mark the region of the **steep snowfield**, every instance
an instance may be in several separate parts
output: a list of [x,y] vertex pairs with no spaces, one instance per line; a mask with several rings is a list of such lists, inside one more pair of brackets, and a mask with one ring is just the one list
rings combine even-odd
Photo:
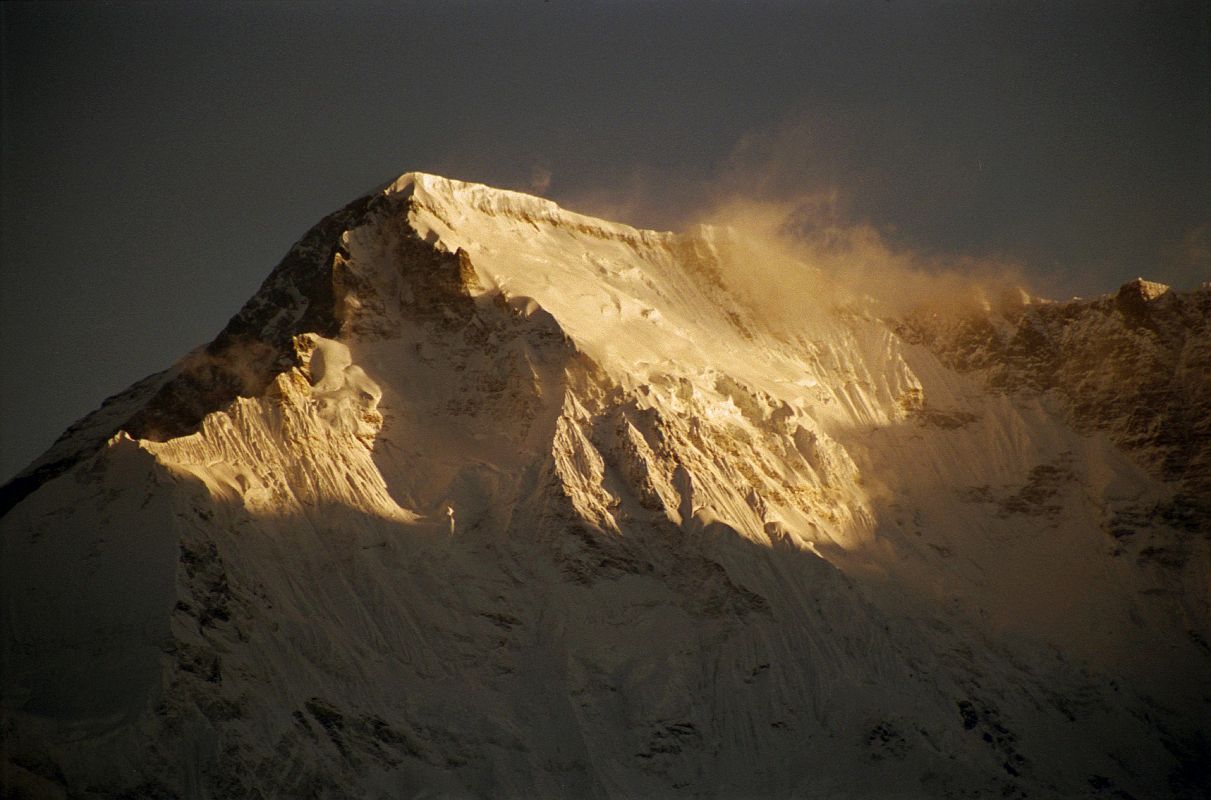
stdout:
[[[5,789],[18,796],[259,797],[1197,797],[1206,792],[1211,682],[1207,517],[1207,290],[1180,295],[1142,281],[1111,299],[962,319],[883,320],[875,309],[807,307],[798,329],[772,324],[730,291],[719,253],[728,231],[657,234],[574,214],[538,198],[412,172],[320,222],[213,343],[109,402],[5,489],[1,561]],[[1182,437],[1130,423],[1143,401]]]

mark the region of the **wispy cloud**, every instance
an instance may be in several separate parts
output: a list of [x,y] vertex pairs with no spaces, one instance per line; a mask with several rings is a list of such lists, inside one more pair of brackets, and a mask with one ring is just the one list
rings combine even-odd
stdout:
[[547,193],[551,186],[553,178],[553,174],[550,168],[544,164],[539,163],[534,165],[531,170],[528,191],[537,195],[543,195]]

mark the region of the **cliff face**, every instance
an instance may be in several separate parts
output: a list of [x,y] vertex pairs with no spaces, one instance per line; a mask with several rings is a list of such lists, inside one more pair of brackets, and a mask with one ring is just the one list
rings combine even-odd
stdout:
[[656,234],[569,213],[542,199],[411,173],[323,221],[301,241],[214,342],[114,399],[72,429],[9,490],[2,537],[5,781],[32,796],[685,796],[1197,796],[1206,786],[1209,671],[1206,400],[1208,292],[1155,294],[1146,283],[1091,303],[1026,306],[972,318],[886,321],[871,313],[823,310],[792,335],[767,323],[729,296],[711,237]]
[[1194,533],[1211,529],[1211,284],[1190,292],[1175,292],[1163,285],[1138,279],[1125,284],[1115,294],[1089,301],[1021,305],[963,321],[915,320],[901,330],[908,338],[928,344],[949,368],[980,373],[990,387],[1004,391],[1054,394],[1073,426],[1084,432],[1103,431],[1161,479],[1176,485],[1172,500],[1157,511],[1171,524]]

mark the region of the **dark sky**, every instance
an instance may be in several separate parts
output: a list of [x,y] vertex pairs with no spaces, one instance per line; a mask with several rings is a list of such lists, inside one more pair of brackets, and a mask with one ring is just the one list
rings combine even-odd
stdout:
[[642,227],[675,228],[721,191],[774,198],[835,189],[850,220],[875,224],[897,246],[930,254],[1020,261],[1038,289],[1054,296],[1101,293],[1138,274],[1186,287],[1211,279],[1211,59],[1208,2],[916,2],[897,0],[781,3],[489,2],[478,3],[2,3],[2,213],[0,480],[11,476],[99,401],[213,337],[308,226],[355,196],[411,168],[522,190],[551,180],[543,193],[576,210],[610,212]]

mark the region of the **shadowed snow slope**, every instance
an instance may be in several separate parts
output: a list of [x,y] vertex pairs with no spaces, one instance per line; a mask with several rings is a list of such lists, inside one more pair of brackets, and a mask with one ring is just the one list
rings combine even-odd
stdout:
[[1211,695],[1208,419],[1211,289],[1181,293],[1139,280],[1098,301],[1010,306],[972,316],[884,319],[875,305],[812,309],[797,330],[769,323],[728,293],[717,248],[727,230],[657,234],[570,213],[543,199],[412,172],[325,219],[301,240],[215,341],[102,405],[5,489],[1,542],[4,791],[18,797],[1199,797],[1207,793]]

